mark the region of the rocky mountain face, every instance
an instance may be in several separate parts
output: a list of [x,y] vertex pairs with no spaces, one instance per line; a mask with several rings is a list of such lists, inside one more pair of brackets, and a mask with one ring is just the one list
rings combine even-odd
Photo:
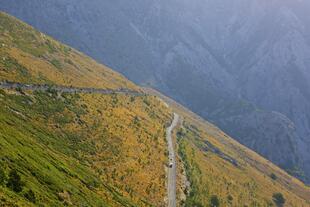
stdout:
[[20,18],[46,33],[80,50],[124,74],[137,83],[153,86],[187,106],[204,117],[212,121],[238,140],[306,182],[310,183],[310,22],[310,18],[307,14],[310,8],[310,3],[305,0],[294,1],[290,0],[191,0],[139,0],[127,2],[117,0],[111,1],[35,0],[2,0],[0,9]]

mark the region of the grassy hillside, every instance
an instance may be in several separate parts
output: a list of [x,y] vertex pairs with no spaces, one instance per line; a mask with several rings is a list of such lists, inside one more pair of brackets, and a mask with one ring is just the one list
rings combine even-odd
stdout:
[[[245,147],[241,145],[229,137],[219,129],[170,99],[150,89],[146,89],[150,93],[160,96],[179,114],[183,116],[183,121],[175,133],[176,141],[179,157],[179,197],[182,195],[183,191],[187,193],[187,199],[184,203],[187,207],[196,206],[211,206],[212,196],[214,200],[218,199],[220,206],[250,207],[255,206],[276,206],[273,196],[278,193],[282,194],[285,200],[285,206],[296,207],[308,207],[310,204],[310,188],[288,174],[267,160]],[[186,180],[182,177],[185,173],[191,186],[186,188]]]
[[212,196],[216,196],[219,200],[222,206],[276,206],[272,196],[277,193],[281,193],[284,197],[286,201],[286,206],[306,207],[310,205],[309,200],[309,188],[305,187],[302,183],[289,176],[269,162],[250,152],[242,146],[225,139],[224,133],[212,134],[209,129],[199,128],[185,120],[182,130],[180,130],[178,135],[179,155],[184,162],[187,174],[191,183],[191,192],[185,206],[205,206],[210,203]]
[[1,186],[0,200],[10,203],[17,203],[24,207],[30,205],[23,196],[30,188],[35,194],[37,199],[36,203],[59,207],[62,203],[72,204],[72,206],[117,206],[121,204],[127,206],[142,206],[147,203],[159,205],[164,201],[165,187],[165,173],[164,169],[166,145],[164,141],[165,125],[169,119],[167,109],[154,98],[117,96],[83,95],[75,95],[37,92],[20,94],[7,91],[0,91],[0,147],[1,167],[7,176],[12,169],[16,169],[25,183],[23,191],[19,193],[15,193],[4,185]]
[[[160,206],[164,205],[165,193],[165,170],[166,156],[165,129],[171,118],[170,112],[160,101],[153,97],[138,97],[121,95],[77,94],[59,94],[52,90],[47,92],[13,91],[0,91],[0,206],[60,206],[64,205],[73,206]],[[36,31],[29,26],[3,13],[0,13],[0,81],[5,80],[26,83],[33,83],[82,87],[109,88],[113,89],[124,88],[139,90],[139,88],[118,74],[74,50]],[[12,189],[9,173],[15,170],[20,177],[22,186],[21,192]]]
[[55,84],[67,86],[89,87],[100,88],[115,88],[124,87],[132,89],[138,88],[119,74],[104,66],[97,63],[88,57],[69,47],[60,43],[49,37],[35,30],[30,26],[4,13],[0,12],[0,80],[13,80],[24,83],[40,83]]
[[[137,97],[125,95],[75,94],[61,94],[51,90],[45,92],[12,90],[0,90],[0,206],[141,206],[165,206],[166,184],[165,166],[167,162],[167,148],[165,140],[165,129],[171,123],[172,109],[182,116],[183,120],[175,134],[176,146],[179,155],[178,196],[182,196],[182,191],[187,192],[186,206],[210,206],[211,199],[215,205],[218,201],[221,206],[275,206],[273,195],[281,201],[281,194],[285,199],[286,206],[309,206],[310,189],[266,160],[234,141],[218,129],[170,100],[166,99],[173,108],[169,108],[162,100],[150,95]],[[16,82],[50,84],[80,87],[141,89],[118,74],[103,66],[74,50],[57,42],[10,16],[0,13],[0,81],[7,80]],[[191,186],[186,188],[185,174]]]

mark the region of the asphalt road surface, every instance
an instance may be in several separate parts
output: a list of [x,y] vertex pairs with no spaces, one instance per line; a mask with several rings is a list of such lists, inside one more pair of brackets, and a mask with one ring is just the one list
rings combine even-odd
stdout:
[[76,93],[97,94],[107,94],[105,95],[112,94],[122,94],[136,96],[141,96],[146,95],[146,94],[136,91],[129,90],[127,89],[122,89],[124,88],[114,90],[110,89],[90,88],[86,88],[70,87],[53,85],[53,86],[33,84],[28,84],[9,82],[0,82],[0,89],[17,89],[35,91],[44,91],[53,90],[58,92],[67,93]]
[[176,207],[176,166],[175,153],[172,140],[172,132],[173,130],[176,126],[179,120],[179,115],[175,113],[174,114],[174,118],[172,124],[167,128],[166,132],[166,136],[168,144],[169,158],[169,165],[170,165],[168,169],[168,207]]

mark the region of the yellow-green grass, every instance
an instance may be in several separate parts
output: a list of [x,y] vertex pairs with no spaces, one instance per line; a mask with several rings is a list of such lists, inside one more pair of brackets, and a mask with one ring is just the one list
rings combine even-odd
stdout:
[[[234,206],[238,207],[249,206],[276,206],[273,200],[273,193],[282,193],[286,201],[285,206],[308,207],[310,204],[310,188],[295,178],[291,176],[264,158],[235,141],[213,125],[209,123],[176,102],[151,89],[145,89],[149,93],[160,96],[164,100],[170,105],[172,109],[183,117],[183,121],[176,134],[176,145],[180,158],[179,166],[184,165],[187,173],[187,177],[191,183],[191,188],[185,206],[209,206],[210,202],[211,196],[215,195],[219,198],[221,206]],[[225,156],[237,162],[237,166],[232,162],[225,160]],[[213,147],[216,151],[211,151],[206,142]],[[181,168],[178,172],[181,173]]]
[[[3,185],[1,193],[2,202],[27,206],[31,205],[25,198],[24,194],[30,189],[34,191],[38,200],[36,205],[57,206],[66,204],[73,206],[163,206],[166,194],[165,179],[166,150],[165,135],[165,128],[171,120],[171,115],[166,106],[154,97],[137,97],[121,95],[69,94],[59,94],[55,91],[44,92],[23,92],[1,91],[0,160],[6,174],[12,169],[16,169],[26,183],[23,193],[15,193]],[[9,81],[25,83],[59,85],[81,87],[108,88],[112,89],[123,88],[141,90],[122,76],[69,47],[61,44],[20,21],[4,13],[0,13],[0,81]]]
[[120,88],[138,89],[134,84],[127,80],[121,75],[102,65],[97,63],[90,58],[71,48],[56,41],[50,37],[43,34],[35,30],[30,26],[0,11],[0,81],[6,80],[24,83],[51,84],[80,87],[111,88],[111,89]]
[[[30,189],[34,191],[37,200],[35,206],[58,206],[163,206],[166,193],[164,167],[167,157],[165,138],[165,127],[171,122],[171,113],[164,103],[153,97],[134,97],[122,95],[61,94],[51,91],[47,93],[39,92],[15,92],[0,90],[0,163],[6,174],[12,169],[16,169],[25,183],[23,191],[19,193],[14,192],[3,184],[0,187],[0,204],[11,206],[29,206],[34,205],[25,198],[24,194]],[[178,127],[176,146],[180,162],[178,166],[185,165],[187,178],[191,181],[191,189],[186,202],[186,206],[209,206],[211,195],[217,195],[222,206],[264,206],[273,205],[272,194],[279,192],[285,196],[287,206],[309,206],[309,188],[257,154],[239,144],[215,127],[170,99],[163,97],[184,120],[183,125]],[[94,61],[71,48],[63,45],[10,16],[0,12],[0,81],[5,80],[26,83],[52,84],[80,87],[141,89],[120,75]],[[220,153],[206,151],[206,141]],[[237,166],[224,159],[224,155],[238,162]],[[272,180],[271,174],[275,174],[277,178]],[[160,95],[156,92],[148,91]]]
[[[47,93],[39,92],[19,94],[0,90],[0,163],[7,175],[11,169],[16,169],[26,184],[22,193],[15,193],[4,185],[1,187],[0,202],[15,204],[22,206],[32,206],[24,197],[25,192],[30,188],[36,193],[37,205],[60,206],[66,203],[70,206],[160,206],[164,205],[165,189],[165,169],[166,157],[165,128],[171,117],[166,107],[153,97],[133,97],[118,95],[107,96],[99,95],[82,95]],[[70,196],[62,198],[64,192]]]
[[[310,197],[305,194],[309,193],[309,189],[298,181],[291,177],[286,177],[287,175],[279,169],[256,155],[253,157],[241,148],[239,148],[240,152],[231,150],[226,146],[218,142],[217,137],[212,136],[208,133],[193,127],[185,121],[182,133],[185,133],[179,136],[179,153],[185,163],[189,179],[191,183],[191,192],[187,202],[187,206],[191,206],[200,204],[205,207],[210,201],[211,195],[216,195],[223,206],[272,206],[273,202],[272,198],[273,194],[279,192],[283,194],[286,200],[287,206],[309,206],[306,200]],[[206,150],[204,140],[211,142],[217,149],[235,160],[238,164],[238,166],[224,159],[216,153]],[[277,177],[276,181],[270,177],[273,172]],[[255,165],[262,165],[265,169],[260,169]],[[283,181],[289,182],[286,187],[283,183]],[[234,199],[229,202],[229,196]],[[248,159],[254,159],[251,161]]]

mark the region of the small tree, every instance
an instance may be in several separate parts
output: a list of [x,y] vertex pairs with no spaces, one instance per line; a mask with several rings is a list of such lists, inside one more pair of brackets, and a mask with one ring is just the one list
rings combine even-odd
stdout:
[[17,87],[16,90],[18,92],[22,94],[23,92],[22,88],[21,87]]
[[9,178],[7,183],[7,187],[18,193],[19,192],[21,192],[23,187],[23,183],[22,183],[20,175],[19,175],[15,169],[14,169],[12,170],[11,170],[9,174]]
[[273,196],[273,200],[278,207],[280,207],[284,206],[286,200],[285,200],[284,196],[280,193],[274,193]]
[[277,180],[277,176],[273,173],[272,172],[270,176],[273,180]]
[[36,199],[35,194],[31,189],[24,194],[24,195],[26,199],[33,203],[36,203]]
[[228,195],[227,198],[228,202],[231,204],[233,200],[233,197],[230,195]]
[[210,205],[212,207],[219,207],[220,206],[220,202],[217,196],[216,195],[212,195],[214,196],[211,196]]
[[6,176],[4,171],[0,165],[0,185],[3,185],[6,179]]

